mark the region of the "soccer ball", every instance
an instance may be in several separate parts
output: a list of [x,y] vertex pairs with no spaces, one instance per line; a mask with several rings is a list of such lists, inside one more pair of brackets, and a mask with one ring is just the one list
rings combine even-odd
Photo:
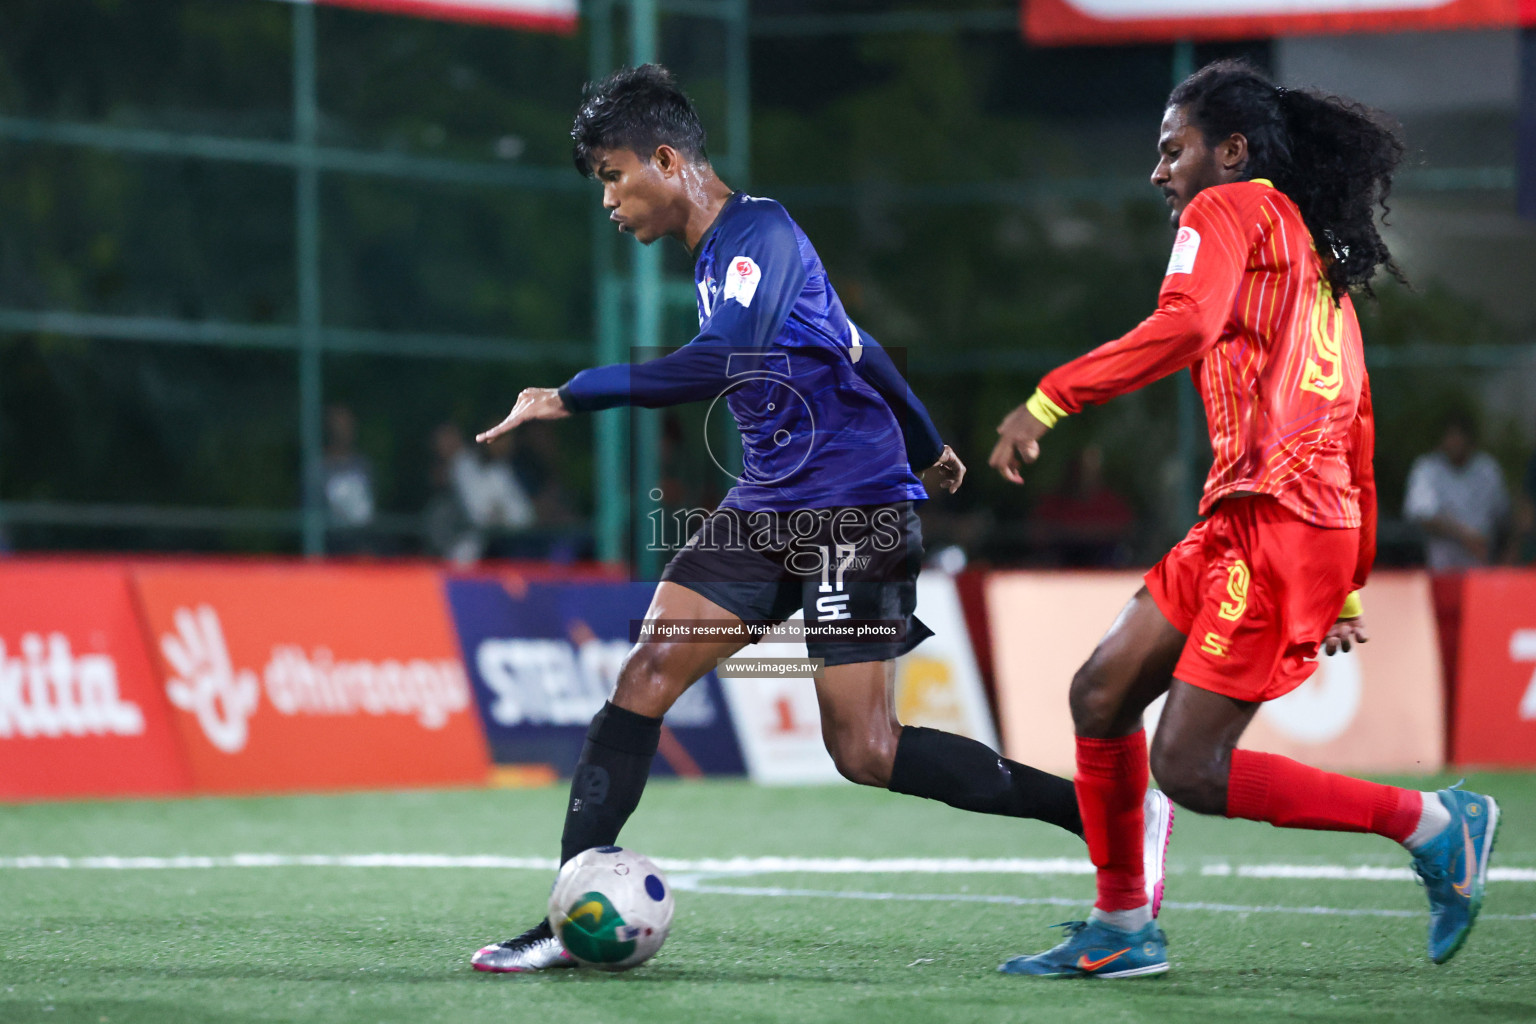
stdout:
[[656,865],[642,855],[615,845],[586,850],[566,863],[559,872],[549,902],[548,924],[571,956],[584,965],[610,971],[625,971],[650,959],[660,948],[668,935],[675,905],[670,886]]

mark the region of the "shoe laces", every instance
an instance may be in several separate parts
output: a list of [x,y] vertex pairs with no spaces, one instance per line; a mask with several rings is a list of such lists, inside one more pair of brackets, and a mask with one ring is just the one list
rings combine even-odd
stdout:
[[1087,928],[1089,922],[1085,920],[1077,920],[1058,923],[1050,927],[1056,928],[1065,929],[1066,939],[1070,940],[1083,930]]
[[1445,869],[1437,864],[1433,865],[1423,865],[1416,858],[1412,866],[1417,877],[1416,880],[1419,885],[1427,887],[1432,884],[1444,881],[1447,876]]
[[540,941],[553,938],[553,932],[547,919],[540,921],[537,925],[514,938],[498,943],[503,948],[514,948],[530,946]]
[[1444,858],[1439,856],[1439,836],[1431,844],[1412,857],[1411,866],[1416,876],[1417,883],[1425,887],[1445,881],[1448,876],[1448,866]]

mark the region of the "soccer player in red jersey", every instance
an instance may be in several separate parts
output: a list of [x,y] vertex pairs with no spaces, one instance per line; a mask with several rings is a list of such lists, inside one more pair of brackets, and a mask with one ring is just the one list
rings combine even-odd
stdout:
[[1173,90],[1163,119],[1152,183],[1167,197],[1177,235],[1156,311],[1133,330],[1046,375],[1033,396],[1004,420],[989,463],[1015,484],[1056,420],[1188,367],[1205,406],[1214,456],[1200,510],[1205,518],[1157,565],[1071,683],[1079,808],[1097,876],[1097,901],[1088,921],[1073,923],[1064,942],[1043,954],[1010,959],[1003,972],[1042,976],[1130,977],[1167,971],[1166,939],[1152,920],[1142,882],[1142,796],[1149,770],[1141,713],[1160,693],[1169,695],[1150,754],[1150,772],[1174,801],[1194,811],[1299,828],[1377,833],[1406,846],[1432,904],[1428,955],[1440,964],[1461,948],[1480,908],[1499,810],[1492,798],[1453,789],[1427,794],[1324,772],[1275,755],[1235,748],[1259,706],[1296,688],[1316,668],[1314,657],[1367,640],[1359,598],[1374,559],[1376,518],[1370,392],[1350,289],[1365,289],[1379,267],[1398,273],[1374,223],[1374,206],[1385,203],[1402,146],[1378,114],[1336,97],[1277,88],[1245,63],[1223,61],[1200,70]]

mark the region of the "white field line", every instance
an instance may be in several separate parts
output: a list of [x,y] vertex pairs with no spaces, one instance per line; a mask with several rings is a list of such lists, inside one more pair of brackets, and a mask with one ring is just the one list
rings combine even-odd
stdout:
[[[796,897],[901,902],[975,903],[1014,906],[1051,906],[1082,909],[1087,905],[1085,900],[1056,897],[1020,897],[1005,895],[871,892],[867,891],[834,891],[777,887],[755,887],[724,885],[673,876],[673,885],[676,890],[708,894],[771,897],[775,898]],[[1424,918],[1423,910],[1344,908],[1320,906],[1245,905],[1205,902],[1185,902],[1165,900],[1163,909],[1225,913],[1260,914],[1289,914],[1323,916],[1408,918]],[[1513,915],[1481,913],[1478,920],[1536,921],[1536,914]]]
[[[1071,859],[901,859],[742,857],[725,859],[656,859],[659,866],[672,873],[674,887],[683,891],[719,895],[884,901],[965,903],[1083,908],[1083,899],[961,893],[957,894],[827,890],[719,884],[718,878],[770,874],[979,874],[1072,876],[1092,874],[1091,862]],[[31,856],[0,858],[0,870],[160,870],[274,867],[378,867],[448,869],[556,870],[557,862],[551,858],[523,858],[492,855],[376,854],[346,855],[237,854],[228,856],[124,857]],[[1208,877],[1273,878],[1366,881],[1397,881],[1412,877],[1408,870],[1334,865],[1247,865],[1207,864],[1199,872]],[[1169,901],[1164,907],[1198,912],[1401,918],[1421,917],[1423,912],[1392,909],[1250,905]],[[1491,868],[1490,881],[1536,881],[1536,869]],[[1510,915],[1484,913],[1483,920],[1536,921],[1536,914]]]
[[[34,856],[0,857],[0,870],[51,869],[82,870],[145,870],[279,867],[376,867],[452,869],[554,870],[559,866],[554,858],[429,854],[378,853],[341,855],[327,854],[266,854],[245,853],[223,856]],[[1059,876],[1091,875],[1095,869],[1087,859],[855,858],[739,857],[692,859],[655,858],[657,864],[666,871],[718,875],[807,874],[857,875],[862,874],[981,874]],[[1208,863],[1198,868],[1198,874],[1208,877],[1358,881],[1404,881],[1413,879],[1410,869],[1372,866]],[[1491,882],[1536,882],[1536,868],[1492,867],[1488,873]],[[1173,865],[1169,871],[1176,875],[1196,870]]]

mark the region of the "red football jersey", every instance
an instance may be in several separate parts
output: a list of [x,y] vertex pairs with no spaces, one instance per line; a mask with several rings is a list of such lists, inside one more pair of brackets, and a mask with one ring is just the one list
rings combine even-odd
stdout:
[[1361,546],[1355,586],[1364,585],[1375,550],[1375,488],[1371,461],[1374,439],[1368,383],[1358,322],[1348,295],[1336,304],[1321,261],[1296,204],[1263,179],[1206,188],[1184,210],[1156,311],[1129,333],[1051,372],[1039,385],[1044,396],[1069,413],[1135,389],[1188,366],[1204,404],[1214,455],[1199,511],[1207,515],[1221,498],[1239,492],[1269,494],[1306,522],[1328,528],[1361,528]]

